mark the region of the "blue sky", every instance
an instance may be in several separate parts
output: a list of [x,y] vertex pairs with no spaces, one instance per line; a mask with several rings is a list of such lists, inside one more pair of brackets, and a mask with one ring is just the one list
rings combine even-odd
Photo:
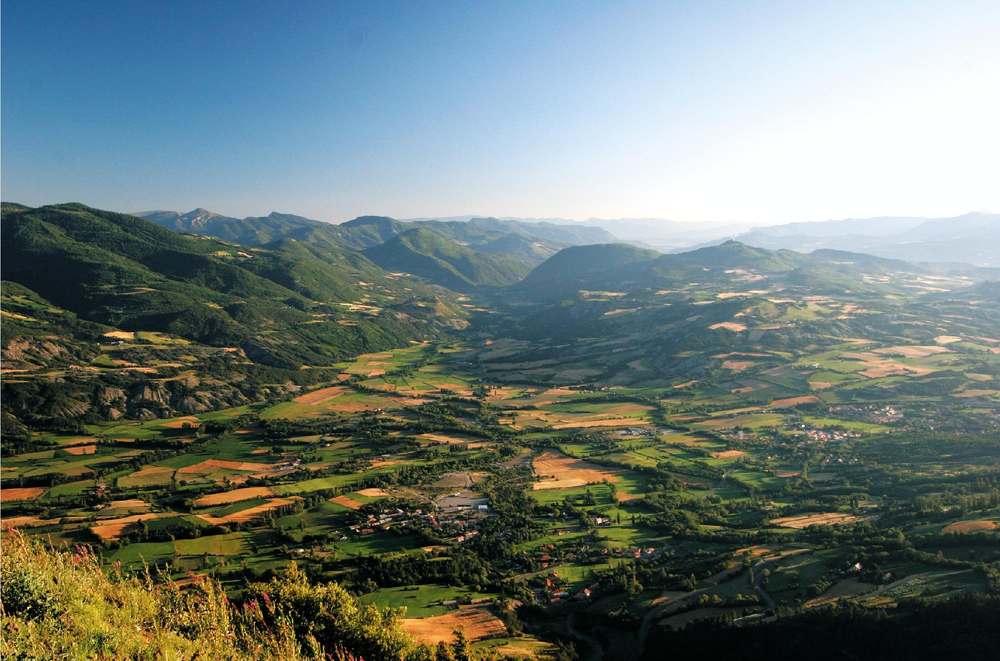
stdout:
[[764,223],[892,214],[943,215],[1000,206],[996,161],[1000,139],[1000,2],[898,2],[423,2],[83,1],[4,0],[2,20],[2,197],[32,205],[71,200],[117,210],[208,208],[237,216],[277,210],[337,221],[369,212],[404,217],[471,213],[585,218],[634,216]]

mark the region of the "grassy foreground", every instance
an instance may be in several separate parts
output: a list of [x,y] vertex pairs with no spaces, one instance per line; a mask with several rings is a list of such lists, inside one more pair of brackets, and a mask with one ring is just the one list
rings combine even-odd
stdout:
[[188,659],[201,658],[244,659],[268,657],[294,659],[304,658],[287,620],[270,630],[230,604],[222,591],[212,581],[201,582],[197,588],[183,590],[174,585],[154,583],[151,579],[106,574],[99,565],[98,558],[83,546],[71,552],[54,551],[13,531],[4,534],[2,545],[2,657],[7,658],[155,658]]
[[319,658],[346,661],[358,659],[390,659],[421,660],[471,658],[462,637],[452,648],[436,650],[415,643],[399,628],[397,611],[362,605],[338,584],[312,585],[294,564],[283,576],[249,586],[246,598],[240,603],[229,601],[218,584],[207,579],[187,587],[102,570],[97,557],[83,546],[67,551],[55,550],[11,530],[3,535],[0,562],[2,633],[0,657],[7,659],[55,658],[70,659],[275,659],[290,660]]

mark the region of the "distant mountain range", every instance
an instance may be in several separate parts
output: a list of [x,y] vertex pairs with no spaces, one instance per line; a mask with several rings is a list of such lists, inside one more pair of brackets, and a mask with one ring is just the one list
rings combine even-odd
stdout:
[[817,249],[845,250],[916,262],[955,262],[991,267],[1000,265],[1000,214],[976,212],[950,218],[882,217],[805,222],[756,227],[749,223],[684,222],[657,218],[588,219],[584,222],[560,218],[531,218],[463,216],[399,220],[378,216],[365,216],[337,225],[290,214],[274,213],[264,217],[230,218],[200,208],[183,214],[169,211],[144,212],[137,215],[174,230],[210,236],[249,245],[262,245],[281,237],[306,239],[318,232],[334,236],[345,246],[362,250],[378,245],[410,229],[422,226],[478,251],[504,253],[533,266],[564,247],[624,241],[663,252],[677,252],[734,239],[752,246],[808,252]]
[[713,287],[729,281],[744,281],[749,273],[775,278],[788,283],[809,287],[815,292],[878,289],[877,282],[866,283],[866,275],[894,272],[925,273],[925,269],[905,262],[854,253],[822,249],[806,254],[784,249],[773,251],[730,240],[723,243],[681,253],[662,254],[655,251],[624,244],[593,245],[568,248],[546,261],[513,288],[524,296],[537,301],[562,299],[576,296],[581,291],[608,292],[684,288],[697,288],[698,283]]
[[[501,217],[496,220],[532,225],[553,225],[561,227],[587,227],[601,229],[618,240],[641,245],[663,251],[671,251],[732,237],[753,227],[752,223],[696,222],[670,220],[662,218],[593,218],[579,220],[555,217]],[[475,220],[478,216],[467,215],[442,218],[437,220],[452,222],[465,222]],[[433,220],[429,218],[409,219],[418,222]],[[601,241],[589,241],[596,244]]]
[[[879,217],[791,223],[766,226],[737,222],[685,222],[659,218],[627,218],[609,219],[593,218],[583,221],[554,218],[506,218],[502,220],[524,223],[550,223],[564,226],[582,223],[604,230],[619,240],[666,252],[677,252],[734,239],[750,245],[773,249],[789,249],[805,252],[824,248],[862,252],[885,257],[920,262],[958,262],[987,267],[1000,267],[1000,214],[975,212],[955,217],[939,218],[913,217]],[[468,215],[447,219],[453,221],[469,220]]]
[[184,213],[165,211],[141,212],[139,216],[170,230],[215,238],[247,246],[271,248],[295,240],[310,249],[322,248],[326,257],[338,252],[340,261],[349,261],[348,256],[359,252],[374,263],[391,272],[404,272],[457,291],[509,285],[520,280],[534,267],[566,247],[615,241],[615,237],[603,229],[582,225],[481,218],[465,220],[433,220],[403,221],[381,216],[364,216],[339,224],[327,223],[289,214],[275,213],[262,217],[232,218],[200,208]]
[[916,262],[958,262],[988,267],[1000,267],[1000,214],[970,213],[950,218],[882,217],[792,223],[759,227],[737,223],[690,223],[659,219],[627,219],[609,220],[593,219],[589,222],[614,234],[619,239],[668,252],[674,252],[734,239],[746,244],[771,249],[788,249],[804,252],[820,249],[845,250]]
[[311,232],[323,228],[355,248],[364,249],[383,242],[410,229],[421,227],[428,228],[451,239],[475,246],[482,246],[509,234],[561,247],[612,241],[620,238],[599,227],[576,223],[478,217],[437,219],[399,220],[383,216],[363,216],[338,224],[315,220],[291,214],[273,212],[267,216],[239,218],[225,216],[202,208],[198,208],[185,213],[173,211],[147,211],[134,214],[162,226],[177,231],[203,235],[241,243],[262,245],[281,237],[304,238]]
[[892,217],[838,220],[807,223],[796,223],[757,228],[735,236],[740,242],[771,249],[782,248],[807,251],[824,248],[862,252],[874,255],[917,262],[962,262],[979,266],[994,267],[1000,266],[1000,214],[971,213],[951,218],[934,218]]

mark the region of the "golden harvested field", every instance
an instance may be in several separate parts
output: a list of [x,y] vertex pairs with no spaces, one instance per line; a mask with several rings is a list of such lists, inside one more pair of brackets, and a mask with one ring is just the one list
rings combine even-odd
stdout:
[[720,451],[712,452],[711,454],[714,458],[721,459],[733,459],[741,457],[746,456],[746,452],[739,450],[727,450],[725,451]]
[[119,487],[126,488],[135,486],[158,485],[162,485],[169,484],[172,476],[174,472],[174,468],[157,466],[147,465],[134,472],[129,475],[118,478],[117,483]]
[[271,511],[294,503],[302,500],[301,497],[295,496],[281,498],[275,498],[271,499],[265,503],[220,517],[199,514],[198,517],[207,522],[216,525],[232,523],[245,523],[266,514]]
[[545,390],[532,399],[535,404],[549,403],[553,403],[561,401],[566,401],[578,392],[569,388],[558,387]]
[[386,497],[390,495],[388,492],[380,488],[373,487],[371,488],[367,488],[357,491],[358,494],[365,497],[374,498]]
[[909,346],[893,346],[873,350],[872,353],[883,355],[897,355],[909,358],[923,358],[931,355],[950,352],[951,350],[941,346],[931,346],[911,345]]
[[764,407],[758,406],[748,406],[736,408],[726,409],[710,413],[709,416],[713,418],[718,418],[755,412],[763,410]]
[[833,512],[824,513],[802,514],[772,519],[770,523],[778,526],[796,529],[803,529],[813,525],[841,525],[855,522],[862,519],[856,515]]
[[482,448],[485,444],[482,440],[469,437],[439,433],[424,433],[418,435],[417,438],[443,444],[456,445],[465,445],[471,449]]
[[106,333],[101,336],[107,338],[121,340],[133,340],[135,337],[135,333],[131,331],[111,331]]
[[266,498],[274,495],[272,490],[268,487],[246,487],[224,492],[206,495],[201,497],[194,501],[195,507],[207,507],[228,504],[256,498]]
[[293,496],[286,498],[275,498],[270,500],[266,503],[221,517],[228,523],[234,522],[243,523],[254,519],[276,509],[292,504],[303,499],[297,496]]
[[755,364],[751,361],[747,361],[727,360],[722,363],[722,368],[739,372],[751,368]]
[[961,521],[949,524],[942,529],[942,533],[951,533],[962,534],[995,530],[999,527],[996,521],[988,520],[969,520],[967,521]]
[[310,392],[294,398],[295,402],[312,405],[321,403],[339,396],[349,390],[342,386],[332,386]]
[[185,416],[187,417],[178,418],[164,422],[159,426],[169,429],[180,429],[185,427],[185,425],[196,428],[200,426],[200,421],[195,416]]
[[450,391],[458,394],[462,396],[471,396],[472,392],[468,385],[460,382],[437,382],[433,387],[440,391]]
[[908,375],[921,376],[936,371],[929,368],[920,368],[904,365],[890,361],[885,361],[885,363],[874,366],[861,372],[865,376],[871,378],[880,378],[885,376],[902,375]]
[[551,426],[558,430],[579,428],[622,427],[645,426],[651,424],[647,421],[631,418],[603,418],[585,419],[557,423]]
[[614,471],[591,463],[552,451],[546,451],[534,459],[532,464],[535,474],[542,479],[532,485],[534,490],[560,489],[569,488],[610,481],[618,481],[618,476]]
[[417,438],[428,440],[436,443],[451,444],[462,444],[466,443],[468,439],[439,433],[422,433],[417,436]]
[[64,448],[65,452],[72,455],[91,455],[96,453],[97,446],[92,444],[93,445],[78,445]]
[[815,395],[806,395],[775,400],[770,403],[770,408],[790,408],[801,404],[814,403],[819,403],[820,400]]
[[865,369],[859,373],[869,378],[877,378],[894,375],[907,375],[922,376],[937,371],[932,368],[908,365],[885,357],[874,352],[846,352],[841,354],[841,358],[863,362]]
[[753,546],[741,548],[734,551],[734,556],[739,557],[747,556],[754,559],[765,556],[773,552],[771,548],[761,545],[755,545]]
[[746,325],[738,322],[719,322],[709,326],[709,329],[714,330],[723,329],[735,332],[741,332],[746,330]]
[[706,443],[705,439],[697,436],[686,434],[682,432],[668,432],[670,433],[663,434],[658,438],[667,443],[685,446],[697,447]]
[[341,403],[335,403],[327,408],[328,410],[339,413],[358,413],[385,407],[390,409],[394,406],[401,408],[416,406],[427,403],[432,400],[424,398],[390,397],[383,397],[379,399],[370,398],[370,401],[356,401]]
[[510,412],[514,416],[513,425],[517,428],[548,426],[558,430],[580,428],[622,427],[632,427],[647,426],[651,423],[641,417],[653,409],[648,405],[632,403],[621,403],[606,408],[599,412],[568,412],[543,409],[531,409]]
[[114,512],[118,515],[125,514],[134,514],[147,512],[150,508],[149,503],[139,498],[118,500],[110,502],[106,508],[99,510],[101,514]]
[[460,608],[442,615],[425,618],[406,618],[401,621],[402,628],[420,642],[435,646],[439,642],[450,642],[454,640],[454,630],[461,628],[468,640],[475,641],[496,636],[506,635],[507,629],[501,620],[482,607],[471,606]]
[[554,657],[555,647],[550,643],[536,639],[518,638],[514,642],[510,642],[500,646],[493,648],[497,654],[507,657],[530,659],[549,658]]
[[275,464],[268,464],[249,462],[226,460],[210,459],[177,470],[177,474],[195,474],[210,473],[217,469],[224,469],[237,471],[260,472],[268,471],[274,468]]
[[19,487],[17,488],[8,488],[0,489],[0,502],[12,502],[33,500],[45,493],[46,488],[42,487]]
[[7,530],[15,528],[30,527],[37,527],[59,523],[60,519],[55,519],[47,520],[36,516],[24,515],[26,516],[4,517],[2,520],[2,529]]
[[335,503],[352,510],[360,509],[364,504],[345,495],[341,495],[330,498],[330,502]]
[[90,529],[92,533],[104,541],[109,541],[117,539],[121,534],[125,527],[133,523],[146,520],[159,518],[166,515],[161,513],[146,513],[144,514],[137,514],[103,521],[98,525],[92,526]]

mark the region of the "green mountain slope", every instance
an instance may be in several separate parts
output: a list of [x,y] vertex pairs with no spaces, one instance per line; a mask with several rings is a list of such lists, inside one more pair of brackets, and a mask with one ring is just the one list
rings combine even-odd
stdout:
[[511,284],[519,280],[530,270],[531,266],[526,260],[506,255],[477,252],[427,228],[420,227],[408,231],[383,244],[367,249],[364,254],[387,271],[404,272],[419,276],[431,282],[459,291],[467,291],[480,287],[493,287]]
[[597,245],[577,246],[564,249],[537,267],[517,285],[516,289],[533,298],[552,299],[574,294],[580,289],[614,289],[636,281],[660,253],[626,244],[599,244]]
[[502,239],[521,239],[507,245],[511,253],[540,261],[560,249],[571,246],[614,242],[616,238],[601,228],[544,222],[530,222],[492,218],[473,218],[467,221],[441,221],[437,220],[417,221],[413,225],[431,228],[440,234],[478,250],[493,244],[495,253]]
[[328,224],[298,216],[274,212],[264,217],[233,218],[202,209],[196,209],[183,214],[172,211],[160,211],[144,212],[137,215],[158,225],[179,232],[208,236],[245,245],[263,245],[282,238],[300,236]]
[[[125,329],[163,331],[214,346],[230,345],[242,348],[251,359],[275,365],[325,364],[351,354],[402,343],[433,331],[439,321],[434,315],[418,320],[411,312],[393,311],[393,306],[404,306],[415,295],[381,276],[376,267],[359,255],[342,254],[339,266],[292,242],[283,242],[270,249],[246,250],[214,240],[180,235],[137,217],[95,210],[76,203],[31,209],[12,209],[4,215],[3,278],[24,285],[59,307],[69,310],[85,319]],[[365,314],[348,313],[339,303],[364,298]],[[379,278],[379,289],[363,294],[360,277]]]
[[357,250],[361,250],[384,243],[410,228],[409,224],[391,218],[380,216],[362,216],[335,226],[338,238],[346,245]]
[[802,287],[813,287],[821,291],[853,287],[857,290],[876,291],[880,287],[860,276],[899,272],[922,273],[923,269],[904,262],[839,251],[818,251],[809,255],[787,250],[772,251],[732,241],[683,253],[664,254],[624,244],[581,246],[564,249],[534,269],[514,290],[534,300],[548,300],[575,295],[582,290],[626,292],[635,290],[687,287],[697,283],[718,285],[746,283],[748,279],[777,278]]
[[202,209],[196,209],[189,212],[159,211],[144,212],[139,215],[163,227],[179,232],[212,237],[249,246],[263,246],[286,238],[361,251],[387,242],[407,231],[419,228],[429,229],[474,251],[504,255],[525,261],[534,266],[566,246],[613,242],[614,237],[601,228],[544,222],[529,222],[491,218],[474,218],[467,221],[439,220],[402,221],[383,216],[362,216],[340,224],[327,223],[289,214],[273,213],[264,217],[233,218]]
[[658,260],[660,264],[672,266],[677,265],[711,268],[750,268],[770,272],[779,272],[792,270],[808,260],[804,255],[788,250],[773,251],[754,247],[735,241],[730,240],[719,245],[701,248],[688,252],[666,255]]

